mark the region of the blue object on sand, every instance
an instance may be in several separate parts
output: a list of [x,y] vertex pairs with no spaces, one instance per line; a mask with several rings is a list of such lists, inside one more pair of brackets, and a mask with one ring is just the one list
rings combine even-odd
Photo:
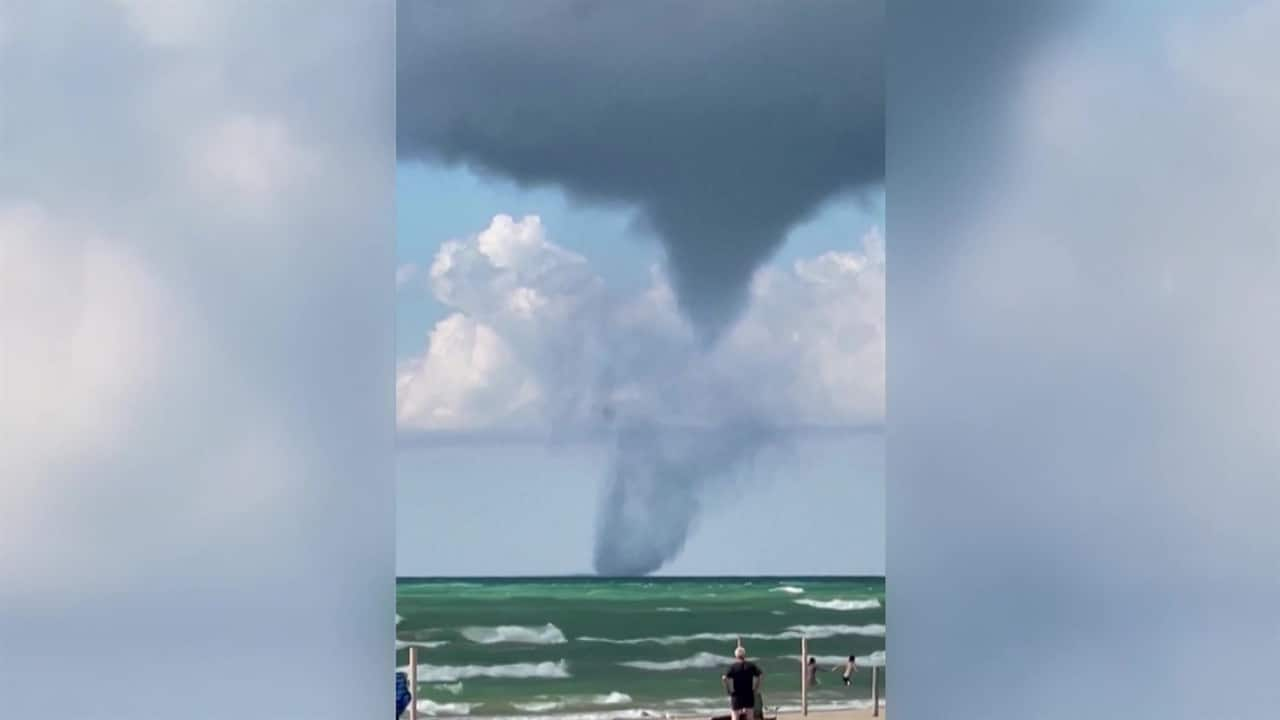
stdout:
[[412,701],[413,697],[408,688],[408,681],[406,673],[397,671],[396,674],[396,716],[397,720],[401,717]]

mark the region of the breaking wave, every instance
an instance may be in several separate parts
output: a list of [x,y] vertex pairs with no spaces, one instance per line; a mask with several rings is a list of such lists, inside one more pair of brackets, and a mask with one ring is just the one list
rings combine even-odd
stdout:
[[814,625],[792,626],[786,635],[786,639],[805,637],[812,639],[820,639],[840,636],[851,635],[874,637],[884,637],[886,628],[883,624],[869,624],[856,626],[850,625]]
[[676,645],[702,641],[715,642],[732,642],[740,638],[747,640],[776,640],[797,639],[804,637],[819,639],[850,635],[871,636],[884,636],[886,626],[877,624],[855,626],[851,625],[802,625],[792,626],[779,633],[695,633],[697,634],[630,638],[607,638],[588,636],[577,637],[577,641],[586,642],[626,645],[654,644],[661,645]]
[[432,649],[442,647],[449,644],[448,640],[428,641],[410,641],[396,640],[396,648],[401,649],[411,647],[416,647],[428,649]]
[[803,598],[793,601],[797,604],[822,609],[840,611],[851,611],[871,609],[882,607],[878,599],[854,600],[835,599],[826,601]]
[[668,661],[628,661],[619,663],[620,665],[642,670],[659,672],[670,671],[676,671],[688,669],[702,669],[719,667],[727,665],[733,662],[733,658],[717,656],[711,653],[702,652],[684,659]]
[[512,706],[521,711],[535,713],[543,713],[567,707],[576,707],[584,705],[606,706],[623,704],[632,702],[632,698],[624,693],[615,691],[602,695],[562,697],[558,699],[550,699],[545,696],[541,696],[530,702],[512,703]]
[[451,683],[461,680],[478,678],[514,679],[529,678],[562,679],[571,677],[567,664],[563,659],[557,662],[519,663],[492,665],[473,665],[451,666],[420,664],[418,668],[418,677],[420,682],[431,683]]
[[464,703],[437,703],[427,699],[420,699],[416,701],[418,712],[424,715],[431,716],[448,716],[452,717],[469,715],[473,707],[477,706],[480,704]]
[[885,650],[878,650],[866,656],[857,656],[856,660],[859,665],[870,667],[872,666],[885,667]]
[[549,622],[543,627],[527,626],[466,627],[461,630],[461,635],[469,641],[480,644],[514,643],[544,645],[567,643],[566,637],[560,629]]

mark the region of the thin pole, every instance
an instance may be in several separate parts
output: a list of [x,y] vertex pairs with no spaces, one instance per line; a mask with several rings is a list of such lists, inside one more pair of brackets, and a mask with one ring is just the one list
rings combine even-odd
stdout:
[[879,707],[880,703],[879,692],[878,675],[879,665],[873,665],[871,669],[872,671],[872,689],[873,711],[873,717],[879,716]]
[[801,637],[801,668],[802,684],[801,693],[802,715],[807,717],[808,713],[808,700],[807,696],[808,684],[808,663],[809,655],[808,650],[807,637]]
[[409,707],[409,720],[418,720],[418,714],[417,710],[418,702],[418,648],[412,646],[408,648],[409,660],[408,678],[411,697],[411,701]]

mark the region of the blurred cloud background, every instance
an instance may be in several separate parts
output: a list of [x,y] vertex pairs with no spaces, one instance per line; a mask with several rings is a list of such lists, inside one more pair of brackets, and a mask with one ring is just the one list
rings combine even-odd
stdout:
[[1276,423],[1280,409],[1273,324],[1280,295],[1277,128],[1280,108],[1267,68],[1276,68],[1280,6],[1273,2],[1031,3],[1011,14],[1006,3],[972,3],[950,9],[907,0],[890,4],[888,219],[890,234],[888,405],[890,693],[896,717],[1076,718],[1080,717],[1257,718],[1271,716],[1280,698],[1269,674],[1280,631],[1273,609],[1280,597]]
[[394,5],[389,2],[55,2],[0,4],[0,716],[19,718],[61,713],[84,718],[357,718],[391,714],[393,593],[393,321]]

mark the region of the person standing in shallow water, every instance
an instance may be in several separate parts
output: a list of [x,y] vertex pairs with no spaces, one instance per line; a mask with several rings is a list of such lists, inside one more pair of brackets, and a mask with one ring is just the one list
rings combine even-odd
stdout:
[[735,662],[727,669],[722,677],[722,684],[730,698],[731,720],[749,720],[755,716],[755,699],[761,685],[763,673],[758,666],[747,660],[745,650],[740,644],[735,651]]
[[858,669],[855,655],[849,655],[847,660],[844,664],[835,666],[832,671],[841,671],[843,684],[847,687],[851,685],[851,677]]

